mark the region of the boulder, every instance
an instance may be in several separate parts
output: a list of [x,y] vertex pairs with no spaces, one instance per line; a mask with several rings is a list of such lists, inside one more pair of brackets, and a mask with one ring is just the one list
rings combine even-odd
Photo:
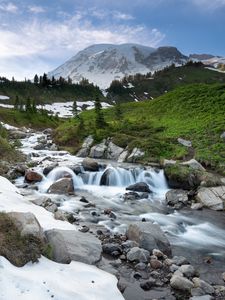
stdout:
[[25,181],[29,183],[38,182],[42,181],[43,177],[40,173],[37,172],[32,170],[28,170],[25,175]]
[[196,277],[192,280],[194,284],[195,289],[196,288],[201,288],[199,289],[203,290],[204,294],[211,294],[209,295],[213,294],[215,290],[214,289],[211,285],[204,281],[199,278]]
[[126,186],[126,190],[129,190],[137,192],[144,192],[151,193],[151,191],[149,187],[146,183],[142,182],[138,182],[140,183],[136,183],[127,187]]
[[108,159],[115,160],[119,160],[117,159],[121,156],[120,155],[124,150],[124,149],[116,145],[112,142],[110,141],[108,145],[106,158]]
[[88,171],[95,172],[99,171],[99,166],[98,162],[97,162],[94,160],[89,158],[85,158],[82,163],[82,165],[85,171]]
[[27,133],[19,130],[10,130],[9,133],[9,137],[12,139],[23,139],[27,137]]
[[166,193],[166,201],[167,205],[174,207],[176,209],[181,209],[182,207],[187,205],[188,201],[188,193],[187,191],[176,189],[178,190],[173,189],[175,190],[171,190]]
[[103,252],[112,256],[118,256],[122,253],[122,249],[120,245],[117,243],[107,243],[103,245],[102,248]]
[[47,166],[43,169],[43,173],[44,175],[48,175],[52,170],[58,166],[58,163],[54,163],[52,164]]
[[127,254],[127,260],[131,262],[135,261],[138,262],[144,262],[144,263],[148,262],[150,255],[149,251],[144,249],[142,249],[138,247],[133,247]]
[[205,171],[205,169],[197,160],[193,159],[191,159],[191,160],[180,163],[182,165],[188,166],[192,168],[193,169],[199,170],[201,171]]
[[73,180],[70,178],[62,178],[58,180],[50,186],[47,192],[49,193],[58,194],[70,194],[74,193],[74,191]]
[[143,157],[145,154],[146,153],[141,150],[137,148],[134,148],[131,154],[128,156],[127,161],[128,162],[135,162],[139,159]]
[[103,142],[94,146],[91,148],[89,156],[92,158],[103,158],[105,157],[105,153],[107,149],[106,142],[104,139]]
[[86,138],[85,139],[83,143],[82,148],[78,151],[77,156],[80,157],[87,157],[89,154],[90,148],[94,141],[93,137],[91,135]]
[[109,178],[111,173],[112,175],[113,171],[113,170],[109,168],[105,170],[101,177],[100,184],[101,185],[108,186],[109,184]]
[[209,295],[203,295],[201,296],[194,296],[189,298],[189,300],[213,300],[213,297]]
[[189,278],[194,276],[196,272],[196,271],[192,265],[183,265],[179,267],[178,271],[180,271],[184,276]]
[[172,160],[164,159],[161,164],[163,168],[164,167],[169,165],[173,165],[177,163],[175,160]]
[[198,191],[196,198],[196,200],[203,204],[204,206],[213,210],[223,210],[225,207],[225,186],[221,186],[217,187],[205,188],[200,188]]
[[42,150],[46,149],[46,144],[42,143],[38,143],[37,145],[32,148],[35,150]]
[[117,161],[120,163],[122,163],[122,162],[126,161],[126,159],[128,155],[128,152],[129,151],[125,150],[119,155],[121,156],[119,156]]
[[180,138],[177,139],[178,143],[179,143],[184,146],[187,147],[192,147],[192,142],[191,141]]
[[177,290],[190,292],[191,290],[194,286],[194,284],[189,280],[188,279],[181,276],[173,275],[170,281],[170,283],[171,287]]
[[62,230],[52,229],[54,230],[49,230],[45,232],[48,243],[50,244],[53,250],[52,257],[54,261],[61,263],[70,263],[72,260],[82,262],[88,264],[94,264],[98,262],[101,258],[102,247],[100,241],[93,235],[89,233],[83,233],[78,231],[72,230]]
[[31,213],[13,212],[11,212],[7,214],[12,221],[20,232],[21,236],[25,236],[30,235],[36,237],[41,240],[43,241],[44,239],[44,235],[43,230],[40,225],[38,221],[35,216]]
[[127,235],[128,239],[132,240],[138,243],[139,247],[147,250],[151,252],[152,250],[157,248],[167,255],[171,255],[171,249],[170,244],[167,238],[161,229],[160,226],[151,222],[136,222],[134,223],[129,225],[127,232]]
[[52,151],[58,151],[58,149],[57,145],[53,143],[50,147],[49,150]]

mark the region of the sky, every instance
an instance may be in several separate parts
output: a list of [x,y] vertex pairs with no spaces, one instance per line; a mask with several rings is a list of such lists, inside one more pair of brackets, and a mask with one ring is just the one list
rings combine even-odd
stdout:
[[26,78],[33,78],[34,74],[43,74],[54,69],[73,56],[79,51],[90,45],[100,43],[137,43],[153,47],[166,46],[175,46],[183,53],[187,55],[191,53],[207,53],[225,56],[225,0],[102,0],[14,0],[10,1],[0,0],[0,76],[13,77],[19,80]]

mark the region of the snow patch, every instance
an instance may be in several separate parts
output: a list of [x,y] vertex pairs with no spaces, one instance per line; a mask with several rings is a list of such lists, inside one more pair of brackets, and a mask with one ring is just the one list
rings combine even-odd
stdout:
[[2,95],[0,95],[0,100],[9,100],[10,98],[10,97]]

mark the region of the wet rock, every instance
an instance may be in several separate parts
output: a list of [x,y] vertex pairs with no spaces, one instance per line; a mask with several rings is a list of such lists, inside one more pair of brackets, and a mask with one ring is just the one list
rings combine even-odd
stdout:
[[34,150],[42,150],[46,149],[46,144],[44,143],[40,143],[33,147]]
[[53,143],[50,147],[49,150],[52,151],[58,151],[58,149],[57,145]]
[[163,265],[162,262],[157,259],[151,259],[150,262],[150,266],[154,269],[158,269],[162,268]]
[[157,248],[167,255],[171,255],[171,249],[170,244],[167,238],[161,229],[160,226],[151,222],[136,222],[132,224],[128,227],[127,233],[128,239],[132,240],[138,243],[139,247],[147,250],[151,252],[152,250]]
[[45,167],[43,170],[43,174],[46,175],[48,175],[52,170],[58,166],[58,163],[54,163],[50,165]]
[[225,186],[221,186],[219,187],[205,188],[201,188],[199,189],[197,194],[196,199],[206,207],[215,210],[223,210],[225,207]]
[[54,214],[54,218],[57,220],[66,221],[70,222],[72,225],[76,220],[77,222],[77,220],[73,214],[74,213],[71,213],[65,212],[61,210],[57,210]]
[[101,177],[100,184],[100,185],[109,186],[110,182],[109,179],[110,181],[110,175],[113,174],[113,170],[109,168],[110,169],[106,169],[102,175]]
[[70,178],[62,178],[58,180],[50,186],[47,192],[49,193],[58,194],[72,194],[74,191],[73,180]]
[[135,265],[135,267],[136,270],[141,270],[141,271],[145,270],[147,266],[146,265],[145,263],[141,262]]
[[136,241],[126,240],[128,241],[123,242],[121,245],[123,249],[127,252],[128,251],[132,248],[134,247],[138,247],[138,243],[134,242]]
[[196,210],[201,210],[203,208],[203,204],[201,203],[192,203],[191,208],[191,209]]
[[27,133],[23,131],[17,130],[10,130],[9,133],[9,137],[12,139],[23,139],[27,137]]
[[194,285],[191,281],[186,278],[175,275],[173,275],[170,281],[170,283],[171,287],[177,290],[183,291],[187,291],[190,292],[191,290],[194,286]]
[[85,233],[89,231],[90,230],[88,226],[84,225],[82,227],[78,229],[79,231]]
[[126,150],[125,150],[119,155],[121,156],[119,156],[117,161],[119,162],[117,163],[121,163],[125,161],[126,161],[126,159],[128,155],[128,151]]
[[89,156],[92,158],[103,158],[105,157],[105,153],[107,149],[106,142],[104,139],[103,142],[99,144],[94,146],[91,148]]
[[53,131],[52,128],[47,128],[42,132],[44,133],[42,134],[51,135]]
[[189,278],[194,276],[196,272],[196,271],[192,265],[184,265],[180,266],[178,270],[179,270],[184,276]]
[[140,284],[140,286],[144,291],[148,291],[153,287],[156,285],[156,281],[155,279],[150,277],[148,280]]
[[91,135],[87,137],[84,141],[81,149],[78,151],[77,156],[80,157],[87,157],[89,154],[90,149],[92,144],[93,144],[94,140],[92,136]]
[[88,264],[94,264],[98,262],[101,258],[102,247],[100,241],[95,237],[89,233],[83,233],[78,231],[72,230],[73,231],[67,230],[62,230],[52,229],[54,230],[49,230],[45,232],[48,243],[52,246],[53,251],[52,256],[53,254],[53,260],[60,263],[70,263],[72,260],[82,262]]
[[109,159],[114,160],[118,160],[118,157],[119,159],[121,153],[122,153],[124,149],[114,144],[114,143],[110,141],[108,145],[106,158]]
[[205,294],[210,294],[210,295],[214,293],[214,289],[211,285],[204,281],[196,277],[192,280],[194,284],[195,289],[196,288],[199,288],[203,290]]
[[85,171],[88,171],[95,172],[99,171],[99,167],[98,162],[97,162],[94,160],[89,158],[85,158],[82,163],[82,165]]
[[164,254],[162,253],[163,252],[158,249],[153,249],[152,254],[158,258],[164,258]]
[[148,251],[144,249],[142,249],[138,247],[135,247],[131,249],[127,254],[127,260],[131,262],[135,261],[138,262],[147,262],[150,256],[150,255],[149,251]]
[[79,201],[85,203],[89,203],[89,202],[83,195]]
[[[20,176],[24,176],[27,171],[27,169],[28,169],[26,165],[22,164],[18,164],[13,167],[10,167],[9,171],[7,173],[7,178],[11,179],[12,180],[16,179]],[[0,168],[1,170],[1,165]]]
[[112,256],[118,256],[122,253],[122,249],[120,245],[117,243],[107,243],[102,246],[103,253],[108,254]]
[[82,172],[82,167],[78,165],[74,165],[76,166],[70,166],[70,169],[77,175],[81,174]]
[[182,207],[187,205],[188,201],[188,192],[183,190],[175,189],[177,190],[171,190],[166,193],[166,201],[167,205],[174,207],[176,209],[181,209]]
[[128,162],[132,162],[130,163],[135,162],[139,159],[142,158],[145,154],[146,153],[137,148],[134,148],[131,154],[128,156],[127,161]]
[[179,143],[184,146],[187,147],[192,147],[192,142],[191,141],[180,138],[177,139],[178,143]]
[[41,174],[32,170],[28,170],[25,175],[25,181],[29,183],[38,182],[42,181],[43,177]]
[[30,235],[36,237],[41,240],[44,241],[44,235],[43,230],[40,225],[38,221],[35,216],[31,213],[13,212],[11,212],[7,214],[12,221],[20,232],[21,236],[25,236]]
[[123,197],[124,200],[127,201],[131,201],[135,200],[140,199],[140,197],[138,193],[136,192],[127,192],[129,193],[125,193]]
[[126,186],[126,190],[129,190],[137,192],[144,192],[151,193],[151,191],[149,187],[146,183],[142,182],[140,182],[135,184],[134,184],[127,187]]
[[189,263],[188,262],[186,258],[182,256],[174,256],[171,261],[172,261],[172,263],[178,266],[184,265]]

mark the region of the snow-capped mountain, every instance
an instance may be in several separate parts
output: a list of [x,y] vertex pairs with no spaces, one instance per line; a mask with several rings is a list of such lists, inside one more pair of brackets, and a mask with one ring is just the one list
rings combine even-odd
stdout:
[[145,74],[149,72],[153,72],[161,69],[174,63],[178,66],[189,59],[181,53],[174,47],[167,47],[153,48],[136,44],[123,44],[119,45],[107,44],[97,44],[89,47],[78,53],[72,58],[56,69],[48,73],[48,77],[52,77],[59,78],[60,76],[64,78],[70,77],[73,82],[78,82],[85,78],[102,88],[107,88],[114,79],[120,80],[126,75],[133,75],[137,73]]

